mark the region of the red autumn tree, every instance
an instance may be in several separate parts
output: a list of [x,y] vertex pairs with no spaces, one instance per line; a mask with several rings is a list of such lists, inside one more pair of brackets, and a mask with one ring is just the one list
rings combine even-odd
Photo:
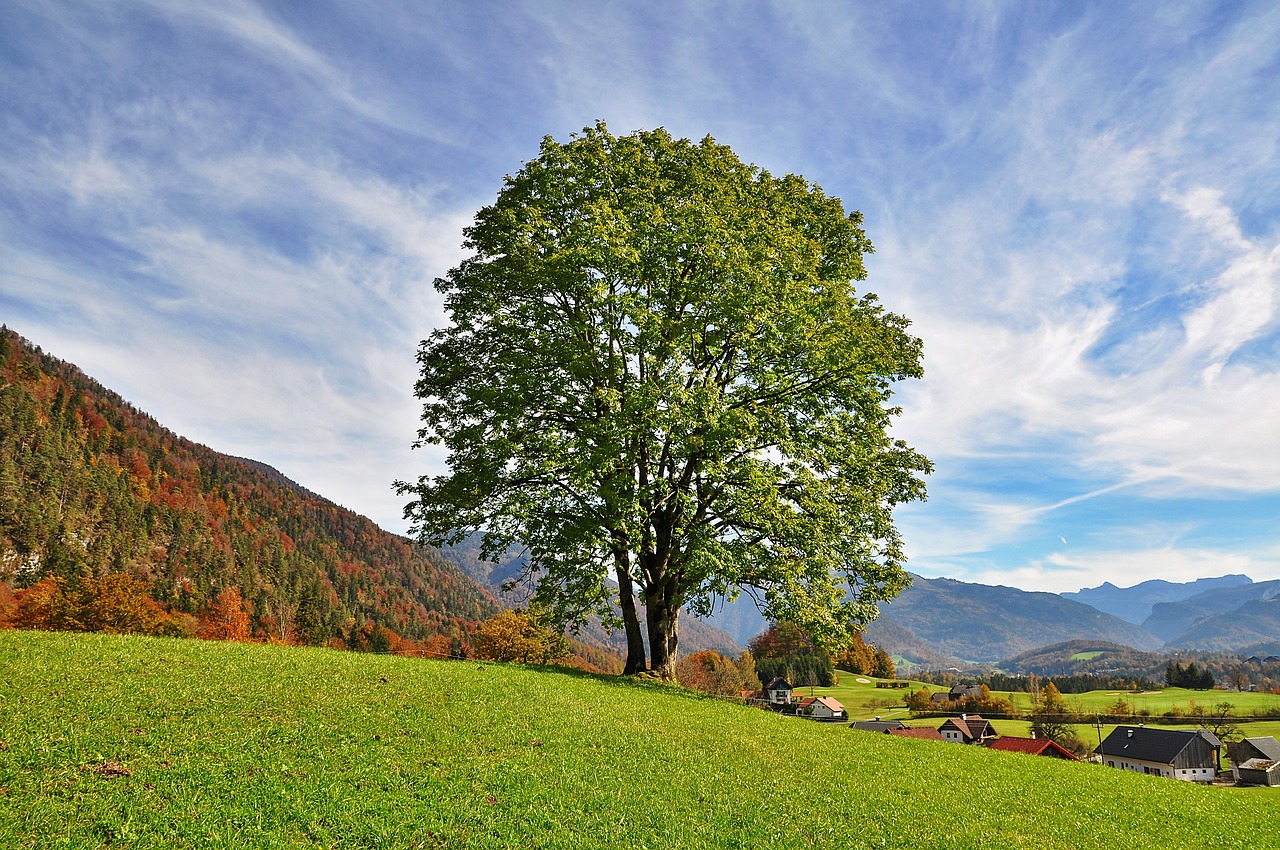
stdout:
[[223,589],[209,606],[201,619],[197,634],[200,638],[208,640],[247,641],[250,636],[250,621],[239,588],[229,587]]

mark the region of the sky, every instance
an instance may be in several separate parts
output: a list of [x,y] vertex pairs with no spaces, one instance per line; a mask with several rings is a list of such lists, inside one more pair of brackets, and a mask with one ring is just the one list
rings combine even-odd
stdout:
[[391,482],[444,471],[443,454],[412,448],[420,406],[412,393],[417,343],[448,320],[431,282],[464,258],[461,231],[548,135],[560,140],[602,119],[615,134],[662,126],[678,137],[712,137],[773,174],[799,173],[862,214],[874,245],[865,284],[924,341],[924,379],[898,385],[896,433],[935,462],[927,500],[896,512],[913,573],[1054,592],[1244,572],[1257,581],[1280,578],[1280,7],[1273,2],[1064,3],[358,2],[8,0],[0,5],[0,320],[49,352],[71,362],[177,433],[230,454],[252,457],[395,532],[408,528]]

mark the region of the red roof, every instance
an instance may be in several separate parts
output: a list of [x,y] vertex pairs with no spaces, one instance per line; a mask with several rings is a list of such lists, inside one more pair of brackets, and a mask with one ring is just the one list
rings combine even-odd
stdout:
[[1078,760],[1076,756],[1052,740],[1005,736],[986,744],[989,749],[1023,753]]
[[928,740],[944,740],[942,736],[938,730],[926,727],[920,728],[892,729],[888,730],[888,734],[903,737]]

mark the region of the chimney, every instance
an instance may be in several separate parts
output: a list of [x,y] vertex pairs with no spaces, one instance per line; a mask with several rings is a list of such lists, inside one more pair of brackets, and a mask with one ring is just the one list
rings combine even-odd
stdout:
[[1036,733],[1033,731],[1031,731],[1030,736],[1032,740],[1036,740]]
[[1131,728],[1127,730],[1127,737],[1132,738],[1135,731]]
[[961,716],[961,720],[963,721],[967,721],[967,714],[962,714]]

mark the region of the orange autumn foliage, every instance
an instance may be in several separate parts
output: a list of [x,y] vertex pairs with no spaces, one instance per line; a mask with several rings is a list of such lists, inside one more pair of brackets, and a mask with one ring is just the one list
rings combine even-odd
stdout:
[[205,640],[248,641],[250,637],[250,621],[239,588],[229,587],[222,590],[206,610],[197,629],[197,636]]

